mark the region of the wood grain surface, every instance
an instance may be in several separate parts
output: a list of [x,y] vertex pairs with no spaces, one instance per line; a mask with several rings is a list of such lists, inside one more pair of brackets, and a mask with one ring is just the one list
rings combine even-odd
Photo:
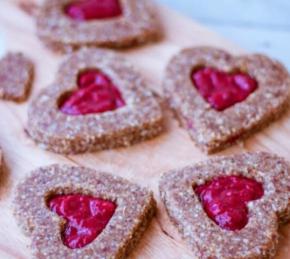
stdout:
[[[12,213],[12,201],[16,184],[29,174],[31,170],[37,167],[57,163],[61,163],[86,166],[105,171],[127,178],[154,191],[159,207],[158,214],[138,246],[132,255],[133,258],[172,259],[192,258],[192,255],[170,222],[160,201],[158,190],[158,181],[162,173],[174,168],[178,168],[208,158],[197,149],[185,131],[179,127],[171,112],[164,109],[166,118],[167,128],[165,133],[156,139],[139,144],[129,148],[105,151],[92,154],[69,156],[63,156],[44,151],[37,147],[27,136],[25,132],[27,117],[27,103],[20,105],[8,102],[0,101],[0,144],[3,150],[7,169],[1,180],[0,193],[0,258],[31,258],[32,254],[29,248],[29,239],[24,236],[18,227]],[[170,57],[184,47],[202,45],[209,45],[224,48],[234,53],[243,53],[241,49],[201,26],[190,21],[163,7],[159,7],[160,15],[164,28],[164,39],[160,42],[122,52],[135,66],[141,70],[154,91],[161,93],[161,83],[165,67]],[[33,60],[36,66],[36,76],[32,93],[34,97],[42,87],[46,87],[53,79],[59,63],[62,57],[51,52],[43,47],[35,35],[35,30],[32,17],[23,12],[12,1],[0,0],[0,26],[4,28],[7,50],[23,52]],[[290,151],[290,111],[283,118],[258,134],[243,143],[218,154],[230,154],[245,151],[262,150],[276,153],[287,158]],[[290,252],[290,227],[283,226],[278,258],[289,258]]]

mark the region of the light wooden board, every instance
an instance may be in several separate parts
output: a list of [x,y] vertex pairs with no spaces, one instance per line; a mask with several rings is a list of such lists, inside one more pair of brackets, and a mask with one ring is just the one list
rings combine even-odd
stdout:
[[[0,258],[31,258],[31,252],[29,248],[29,239],[25,237],[17,226],[12,213],[12,200],[15,190],[15,185],[37,167],[57,163],[62,163],[86,166],[105,171],[124,177],[153,190],[158,201],[159,211],[142,240],[132,255],[133,258],[172,259],[192,258],[192,255],[170,222],[160,201],[158,190],[158,181],[162,173],[171,169],[181,167],[207,158],[194,145],[185,131],[180,128],[170,112],[166,111],[167,130],[164,134],[154,140],[142,143],[129,148],[105,151],[92,154],[69,156],[62,156],[41,150],[26,136],[25,131],[27,116],[27,103],[21,105],[0,101],[0,144],[3,149],[8,172],[2,177],[0,190]],[[224,48],[236,53],[241,53],[242,50],[201,26],[190,21],[163,7],[160,7],[160,15],[164,26],[165,38],[160,42],[121,53],[141,70],[155,91],[160,92],[162,78],[165,66],[171,56],[183,47],[200,45],[205,44]],[[22,51],[27,55],[32,58],[36,66],[36,76],[32,96],[36,95],[40,89],[47,86],[53,79],[58,65],[62,57],[54,54],[44,48],[35,35],[33,19],[17,8],[11,1],[1,0],[0,5],[0,25],[5,30],[7,50],[15,50]],[[283,156],[287,157],[290,152],[290,112],[282,119],[265,130],[239,145],[225,151],[221,154],[230,154],[245,151],[261,150],[275,152]],[[290,250],[290,227],[283,227],[281,243],[278,258],[289,258]]]

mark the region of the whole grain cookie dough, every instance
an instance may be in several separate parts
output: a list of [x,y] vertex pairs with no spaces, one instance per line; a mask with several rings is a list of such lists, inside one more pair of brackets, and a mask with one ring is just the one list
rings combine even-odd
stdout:
[[140,74],[122,58],[113,52],[90,48],[84,48],[79,51],[69,55],[61,65],[55,82],[50,86],[42,91],[32,102],[29,106],[27,132],[43,148],[59,153],[75,153],[90,152],[118,147],[126,147],[135,143],[155,137],[163,131],[163,122],[161,109],[158,102],[149,89],[147,84]]
[[20,53],[9,53],[0,60],[0,98],[3,99],[12,101],[17,102],[22,102],[26,100],[29,94],[31,87],[33,79],[33,63],[26,57]]
[[127,258],[128,254],[132,251],[146,229],[155,213],[156,205],[151,192],[119,177],[82,167],[62,165],[52,165],[34,170],[31,175],[18,185],[14,202],[15,210],[15,215],[21,228],[31,240],[32,254],[37,258]]
[[128,47],[156,39],[160,36],[160,27],[156,12],[157,6],[150,0],[105,0],[101,1],[95,0],[45,0],[39,9],[36,15],[37,25],[37,33],[41,40],[49,47],[57,51],[70,51],[83,46],[96,46],[116,48],[124,47]]
[[247,153],[230,156],[219,157],[177,170],[173,170],[163,175],[159,185],[161,196],[170,218],[181,234],[194,254],[196,258],[221,258],[225,259],[234,258],[275,258],[279,237],[278,227],[289,221],[290,213],[290,164],[282,158],[272,154],[261,152],[256,153]]
[[222,50],[209,47],[198,47],[183,50],[172,59],[168,66],[163,85],[164,89],[164,94],[170,106],[175,112],[182,126],[186,129],[197,146],[207,153],[212,153],[223,149],[246,137],[267,125],[282,114],[289,105],[290,85],[289,73],[282,64],[263,55],[256,54],[240,56],[234,56]]

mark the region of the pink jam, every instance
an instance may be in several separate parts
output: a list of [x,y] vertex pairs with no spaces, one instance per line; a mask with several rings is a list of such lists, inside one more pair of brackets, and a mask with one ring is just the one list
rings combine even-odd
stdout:
[[113,215],[117,206],[114,202],[97,198],[91,196],[78,194],[73,194],[69,195],[61,195],[53,197],[48,203],[49,209],[65,219],[66,221],[65,227],[62,234],[63,243],[68,247],[72,249],[82,248],[92,242],[103,230],[106,226]]
[[122,11],[121,6],[119,2],[119,0],[75,0],[77,1],[73,1],[67,5],[66,5],[64,10],[65,14],[71,18],[71,19],[79,21],[84,21],[100,19],[113,18],[122,15]]
[[214,179],[206,183],[195,188],[195,192],[198,196],[208,217],[210,218],[218,225],[222,228],[228,230],[239,230],[246,226],[248,219],[248,215],[247,202],[259,199],[263,196],[264,192],[262,184],[252,179],[241,176],[223,176]]
[[60,110],[64,113],[68,115],[83,115],[95,113],[102,113],[108,111],[112,111],[124,106],[125,104],[120,92],[116,86],[112,83],[108,76],[97,70],[86,70],[79,75],[78,82],[78,89],[65,98],[60,105]]
[[237,103],[244,101],[249,95],[255,91],[258,87],[257,81],[249,75],[242,72],[228,73],[220,71],[214,68],[204,67],[193,71],[192,76],[192,81],[194,85],[199,92],[203,97],[214,109],[218,111],[222,111],[228,108]]

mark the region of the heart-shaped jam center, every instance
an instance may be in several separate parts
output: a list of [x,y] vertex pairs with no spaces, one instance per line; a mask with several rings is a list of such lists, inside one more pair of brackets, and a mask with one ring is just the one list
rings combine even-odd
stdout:
[[213,108],[218,111],[222,111],[226,109],[239,102],[243,101],[252,93],[257,89],[258,85],[256,80],[248,74],[242,72],[238,72],[228,73],[209,67],[204,67],[199,69],[194,70],[192,74],[192,81],[194,85],[199,92],[203,97],[211,106]]
[[259,199],[263,196],[264,192],[262,184],[252,179],[241,176],[226,176],[216,178],[206,183],[195,188],[195,192],[199,197],[205,211],[210,218],[218,225],[222,228],[228,230],[239,230],[246,226],[248,219],[248,215],[247,202]]
[[113,18],[121,15],[122,13],[121,4],[120,6],[119,0],[78,0],[70,2],[68,5],[65,6],[64,10],[65,14],[71,18],[71,19],[79,21],[83,21],[99,19]]
[[120,92],[117,87],[113,84],[108,76],[98,70],[94,70],[90,69],[83,72],[79,74],[78,81],[78,89],[71,93],[61,100],[59,107],[62,112],[68,115],[83,115],[95,113],[102,113],[108,111],[112,111],[124,106],[125,104]]
[[66,220],[66,224],[62,233],[63,244],[72,249],[81,248],[92,242],[102,231],[106,226],[113,215],[117,206],[114,202],[86,195],[78,194],[72,194],[68,195],[62,195],[56,196],[49,200],[48,203],[50,210],[54,212]]

